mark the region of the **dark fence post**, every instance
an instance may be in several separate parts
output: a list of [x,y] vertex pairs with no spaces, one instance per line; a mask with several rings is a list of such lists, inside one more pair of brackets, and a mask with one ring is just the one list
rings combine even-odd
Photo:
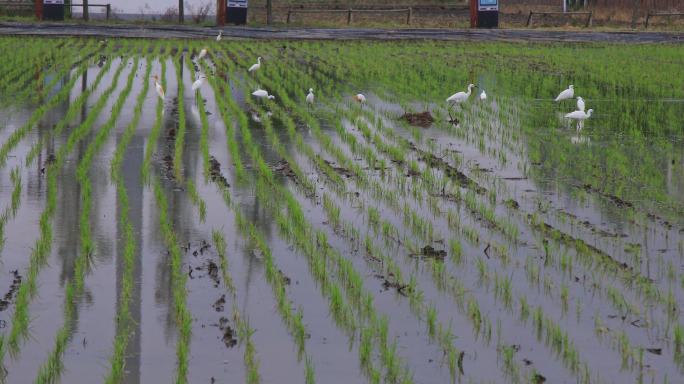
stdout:
[[593,18],[593,11],[590,11],[588,20],[585,27],[590,27],[592,26]]
[[528,28],[530,25],[531,21],[533,13],[534,12],[530,11],[529,14],[526,25]]
[[106,20],[110,20],[111,14],[111,4],[107,4],[106,7]]
[[290,23],[291,17],[291,13],[292,13],[291,9],[288,9],[287,17],[286,22],[288,24]]
[[634,0],[633,3],[633,11],[631,23],[631,28],[634,29],[636,28],[636,24],[638,17],[639,10],[640,0]]
[[408,8],[407,21],[407,25],[409,25],[411,24],[412,14],[412,7],[410,7]]
[[352,8],[350,8],[348,9],[348,13],[347,24],[350,25],[351,25],[352,21]]

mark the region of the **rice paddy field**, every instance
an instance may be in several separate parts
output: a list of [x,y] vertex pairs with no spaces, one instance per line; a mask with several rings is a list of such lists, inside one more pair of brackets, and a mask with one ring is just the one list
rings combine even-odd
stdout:
[[[565,44],[553,43],[225,41],[2,37],[0,43],[0,97],[0,359],[3,383],[28,383],[682,383],[684,372],[684,54],[680,45]],[[575,110],[575,100],[552,101],[570,83],[594,112],[580,131],[562,116]],[[466,103],[449,108],[444,99],[472,83],[479,87]],[[251,93],[260,87],[276,97],[256,99]],[[191,85],[202,73],[207,80],[194,92]],[[164,100],[157,95],[154,75],[165,90]],[[313,106],[305,102],[309,87],[316,96]],[[358,92],[367,96],[364,105],[351,99]],[[261,69],[247,71],[262,56]]]

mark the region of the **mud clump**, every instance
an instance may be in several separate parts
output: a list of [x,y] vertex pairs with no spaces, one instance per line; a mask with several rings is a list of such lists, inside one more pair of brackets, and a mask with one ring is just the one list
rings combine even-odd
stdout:
[[14,278],[12,283],[8,291],[0,301],[0,311],[3,311],[7,309],[14,298],[15,294],[19,287],[22,281],[22,277],[18,272],[18,270],[11,271]]
[[442,260],[446,257],[447,253],[446,251],[442,250],[437,250],[428,244],[427,246],[423,247],[421,250],[420,256],[422,256],[426,258],[432,258]]
[[230,187],[230,186],[226,179],[221,172],[221,165],[218,161],[214,156],[210,156],[209,165],[209,173],[212,181],[225,187]]
[[218,276],[219,269],[216,263],[215,263],[211,260],[209,260],[207,265],[208,273],[209,277],[214,281],[216,287],[217,286],[218,286],[220,282],[219,275]]
[[374,276],[382,281],[382,286],[385,291],[392,289],[396,290],[397,293],[405,297],[409,296],[407,294],[410,287],[406,284],[401,284],[395,281],[388,280],[394,276],[394,275],[390,273],[387,277],[381,274],[377,274]]
[[274,171],[285,176],[289,178],[296,179],[296,175],[295,173],[288,162],[284,160],[280,160],[273,168]]
[[290,285],[291,283],[291,279],[286,275],[285,275],[283,271],[279,269],[278,272],[279,276],[281,280],[284,285]]
[[415,113],[410,113],[406,112],[399,118],[407,122],[411,125],[426,128],[430,127],[434,121],[434,118],[428,110],[423,112]]
[[226,347],[231,348],[237,345],[236,333],[230,325],[228,319],[225,317],[220,317],[218,326],[222,333],[222,340]]
[[223,294],[220,298],[216,300],[216,302],[211,306],[218,312],[223,312],[225,307],[226,300],[225,298],[225,294]]
[[335,165],[331,162],[327,160],[323,160],[325,164],[331,168],[333,170],[340,175],[344,177],[349,178],[353,177],[354,175],[351,171],[343,167],[339,167]]

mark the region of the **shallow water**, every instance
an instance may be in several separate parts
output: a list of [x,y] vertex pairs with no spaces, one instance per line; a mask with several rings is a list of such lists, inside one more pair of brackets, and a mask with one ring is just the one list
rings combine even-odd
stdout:
[[[588,75],[574,75],[578,89],[604,89],[610,96],[591,95],[585,100],[596,112],[580,132],[561,117],[574,108],[574,100],[555,105],[549,90],[564,82],[533,66],[516,74],[488,69],[486,60],[474,66],[472,77],[490,95],[486,101],[473,100],[449,112],[439,99],[419,99],[400,80],[405,73],[388,66],[385,73],[333,62],[338,45],[315,43],[212,46],[207,74],[216,77],[192,94],[196,65],[179,64],[185,92],[179,96],[175,70],[179,57],[141,57],[137,69],[131,65],[143,46],[116,44],[99,48],[112,63],[96,88],[89,90],[102,68],[98,54],[85,60],[86,73],[13,145],[10,137],[36,113],[40,104],[19,98],[0,110],[0,144],[9,149],[0,170],[0,235],[0,289],[8,290],[7,307],[0,312],[4,341],[19,327],[15,314],[17,275],[27,285],[31,255],[41,235],[39,220],[48,207],[47,172],[57,172],[56,205],[51,220],[52,248],[34,276],[37,290],[27,303],[30,325],[15,350],[3,356],[8,382],[32,382],[54,352],[60,328],[69,333],[55,374],[68,383],[95,383],[110,375],[117,337],[125,330],[118,321],[125,286],[131,286],[122,382],[249,382],[248,344],[254,347],[261,382],[373,382],[373,374],[363,363],[362,329],[373,331],[369,364],[388,383],[395,368],[417,383],[478,382],[552,382],[659,382],[683,375],[678,335],[684,292],[681,261],[684,254],[684,104],[676,90],[634,98],[639,86],[610,85]],[[148,64],[157,75],[164,60],[166,97],[160,122],[154,110],[158,99],[153,82],[142,99],[141,114],[121,159],[122,190],[111,174],[112,160],[134,116]],[[176,279],[153,182],[159,182],[168,205],[167,217],[181,255],[180,280]],[[191,317],[188,361],[178,355],[182,327],[177,317],[179,286]],[[340,44],[342,51],[396,63],[402,56],[377,45]],[[359,291],[372,297],[371,310],[364,310],[331,253],[336,252],[360,280]],[[64,301],[84,256],[87,260],[82,292],[76,294],[74,313],[65,318]],[[411,127],[397,117],[410,110],[430,110],[435,119],[429,128]],[[93,203],[84,223],[84,186],[77,173],[89,150],[97,149],[86,169]],[[310,110],[292,84],[320,82],[316,105]],[[132,224],[135,249],[131,270],[126,272],[124,218]],[[256,49],[264,51],[265,69],[254,76],[242,73]],[[407,63],[428,83],[442,77],[431,62],[424,68],[413,62]],[[331,287],[338,287],[353,328],[339,320]],[[287,313],[300,314],[305,331],[301,352]],[[275,90],[275,102],[256,102],[248,96],[257,87]],[[74,67],[41,102],[56,98],[78,72]],[[102,109],[82,136],[76,133],[104,94]],[[184,103],[185,131],[178,160],[179,98]],[[212,234],[221,233],[227,245],[225,271]],[[361,108],[347,100],[360,87],[367,93],[368,103]],[[228,188],[204,170],[211,155]],[[152,150],[149,181],[141,174],[148,145]],[[311,244],[287,232],[303,224]],[[134,74],[131,91],[116,105],[132,70]],[[97,135],[113,117],[112,131],[99,142]],[[72,145],[56,169],[51,157]],[[519,83],[545,84],[516,94]],[[273,256],[270,263],[257,241],[262,238]],[[93,241],[93,254],[83,254],[83,241]],[[18,206],[12,211],[13,190],[20,185]],[[26,160],[36,142],[40,149],[32,163]],[[238,215],[253,226],[250,233],[238,224]],[[300,218],[287,203],[289,197],[301,208]],[[177,366],[187,362],[188,373],[178,378]],[[433,260],[426,247],[447,252]],[[161,128],[156,144],[150,137],[157,122]],[[321,259],[327,272],[322,277],[314,268]],[[89,93],[81,109],[75,104],[83,92]],[[185,56],[197,51],[197,44],[189,43]],[[116,84],[111,83],[120,64],[124,66]],[[328,204],[340,207],[336,218],[330,213]],[[248,325],[248,334],[237,329],[242,320]],[[231,277],[234,292],[223,279],[224,273]],[[378,329],[386,318],[386,336]],[[181,179],[173,172],[179,160]],[[53,127],[66,123],[56,136]],[[394,361],[386,352],[395,347]]]

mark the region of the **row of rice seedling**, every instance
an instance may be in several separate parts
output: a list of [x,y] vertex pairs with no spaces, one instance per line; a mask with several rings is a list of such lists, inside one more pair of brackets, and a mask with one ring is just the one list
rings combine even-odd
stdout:
[[[155,108],[155,113],[156,115],[154,124],[150,132],[145,150],[143,162],[141,169],[142,178],[146,183],[150,183],[150,168],[153,154],[157,147],[157,143],[159,138],[163,122],[164,108],[164,99],[159,98]],[[167,68],[166,56],[158,56],[158,60],[160,61],[161,73],[159,77],[159,81],[163,88],[167,88],[166,74]],[[168,51],[170,45],[166,45],[163,51]],[[162,49],[160,46],[160,52]]]
[[5,244],[5,226],[7,222],[15,217],[21,203],[22,179],[19,166],[11,170],[10,179],[13,186],[11,196],[11,201],[9,205],[7,205],[0,215],[0,254],[1,254]]
[[186,123],[184,95],[183,68],[183,59],[184,53],[180,49],[177,56],[174,59],[174,64],[178,88],[177,106],[178,110],[178,122],[175,138],[173,169],[175,178],[179,182],[183,182],[182,165],[183,152],[185,145]]
[[[121,383],[125,377],[125,370],[126,352],[131,336],[133,319],[130,312],[133,288],[135,283],[133,273],[135,258],[140,256],[138,252],[139,247],[136,243],[134,233],[135,229],[130,221],[128,196],[122,172],[122,163],[127,149],[142,117],[144,102],[149,90],[149,80],[152,69],[152,58],[158,55],[160,46],[156,45],[151,53],[145,55],[146,63],[143,79],[145,79],[141,90],[137,97],[132,119],[125,128],[123,135],[116,148],[110,165],[111,173],[111,178],[116,186],[119,205],[120,217],[118,224],[123,233],[124,248],[123,253],[123,262],[124,266],[119,305],[117,309],[116,328],[116,334],[113,344],[113,350],[110,359],[111,368],[105,379],[105,383]],[[143,46],[143,52],[147,52],[148,46]]]
[[[159,214],[158,218],[162,236],[169,255],[169,266],[171,273],[171,283],[174,317],[178,331],[178,336],[176,342],[176,383],[186,383],[188,379],[188,366],[190,355],[190,343],[192,327],[192,316],[187,307],[187,294],[186,285],[187,275],[182,272],[183,258],[174,229],[169,217],[167,199],[159,178],[150,174],[143,169],[143,175],[150,182]],[[184,99],[182,78],[180,68],[176,65],[177,84],[178,114],[178,121],[179,131],[185,127]],[[174,171],[177,180],[181,180],[182,149],[177,144],[174,159]],[[157,106],[157,120],[154,129],[161,128],[164,106],[162,97]],[[171,58],[182,65],[182,51],[178,50],[177,54]],[[156,142],[149,141],[147,150],[151,151]]]
[[[46,206],[40,217],[40,236],[31,254],[26,274],[26,278],[22,281],[17,290],[15,302],[15,309],[11,321],[11,328],[8,334],[0,336],[0,361],[4,362],[8,347],[15,356],[20,350],[20,343],[29,336],[30,317],[28,311],[28,306],[30,302],[37,293],[38,281],[38,276],[41,270],[45,265],[52,248],[53,232],[51,220],[56,208],[57,174],[63,165],[68,154],[73,150],[74,146],[86,136],[115,88],[119,77],[125,66],[121,62],[113,78],[113,83],[100,97],[85,120],[71,132],[66,142],[58,151],[55,156],[55,161],[46,167],[47,190],[46,195]],[[53,371],[59,367],[52,367]]]

